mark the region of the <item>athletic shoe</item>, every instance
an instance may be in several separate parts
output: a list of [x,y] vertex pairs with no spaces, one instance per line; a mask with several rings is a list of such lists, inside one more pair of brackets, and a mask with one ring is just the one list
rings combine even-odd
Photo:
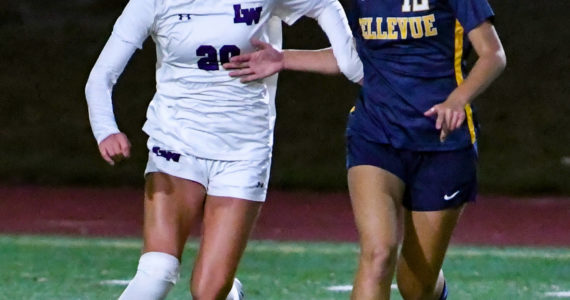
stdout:
[[236,278],[234,278],[234,281],[231,289],[226,299],[227,300],[243,300],[245,299],[245,295],[242,288],[242,283]]

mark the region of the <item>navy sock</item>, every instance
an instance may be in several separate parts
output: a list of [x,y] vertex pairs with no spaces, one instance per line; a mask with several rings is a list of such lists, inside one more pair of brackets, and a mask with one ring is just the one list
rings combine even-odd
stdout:
[[444,284],[441,295],[439,299],[440,300],[446,300],[447,298],[448,292],[445,280],[444,283]]

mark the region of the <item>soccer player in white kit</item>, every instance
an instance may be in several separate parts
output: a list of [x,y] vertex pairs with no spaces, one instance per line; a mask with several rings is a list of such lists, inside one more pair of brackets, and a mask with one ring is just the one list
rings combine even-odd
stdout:
[[274,104],[276,77],[244,84],[232,77],[220,66],[234,56],[256,50],[249,41],[253,39],[269,43],[277,48],[281,48],[281,20],[291,24],[304,15],[315,18],[327,35],[340,70],[350,79],[356,82],[362,78],[362,67],[355,50],[344,12],[337,0],[203,0],[131,0],[117,21],[110,37],[93,68],[86,86],[86,94],[91,125],[103,158],[112,165],[130,155],[130,144],[125,134],[120,132],[114,118],[111,95],[113,87],[133,53],[150,35],[156,44],[157,59],[156,70],[157,90],[149,106],[143,130],[148,134],[149,159],[145,172],[144,226],[143,231],[144,245],[136,274],[119,299],[163,299],[179,277],[179,266],[183,248],[192,227],[201,219],[203,223],[201,244],[193,269],[190,289],[194,299],[240,299],[244,297],[232,285],[238,264],[266,194],[269,175],[275,114]]

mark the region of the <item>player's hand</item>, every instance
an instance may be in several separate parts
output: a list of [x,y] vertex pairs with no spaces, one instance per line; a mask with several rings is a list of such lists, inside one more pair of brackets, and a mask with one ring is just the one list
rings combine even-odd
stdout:
[[284,56],[282,52],[276,49],[270,44],[253,38],[250,43],[256,48],[255,52],[240,55],[232,57],[228,63],[223,64],[224,69],[233,70],[228,74],[233,77],[240,77],[240,81],[244,83],[268,77],[282,70],[284,61]]
[[104,160],[112,166],[121,161],[129,157],[130,157],[130,152],[131,144],[127,137],[124,133],[117,133],[109,136],[102,141],[99,145],[99,150],[101,155]]
[[432,117],[436,118],[435,126],[437,130],[441,130],[440,135],[440,141],[444,142],[448,135],[452,132],[457,129],[462,125],[465,120],[466,116],[465,111],[465,104],[463,104],[463,101],[456,100],[452,98],[448,98],[445,102],[438,104],[434,106],[423,114],[427,117]]

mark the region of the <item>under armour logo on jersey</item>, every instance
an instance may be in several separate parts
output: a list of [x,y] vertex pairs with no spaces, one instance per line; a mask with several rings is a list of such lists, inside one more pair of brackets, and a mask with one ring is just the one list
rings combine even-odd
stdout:
[[264,187],[264,183],[262,182],[258,182],[256,186],[256,188],[263,188]]
[[191,19],[190,14],[178,14],[179,18],[179,20],[189,20]]
[[234,19],[234,23],[244,23],[248,25],[252,25],[253,23],[258,24],[260,19],[262,8],[263,7],[250,8],[242,9],[240,4],[237,4],[233,6],[235,14]]
[[161,150],[160,147],[156,147],[156,146],[152,148],[152,152],[158,156],[159,157],[163,157],[168,161],[172,160],[172,161],[176,162],[180,162],[179,161],[181,154],[166,150]]

